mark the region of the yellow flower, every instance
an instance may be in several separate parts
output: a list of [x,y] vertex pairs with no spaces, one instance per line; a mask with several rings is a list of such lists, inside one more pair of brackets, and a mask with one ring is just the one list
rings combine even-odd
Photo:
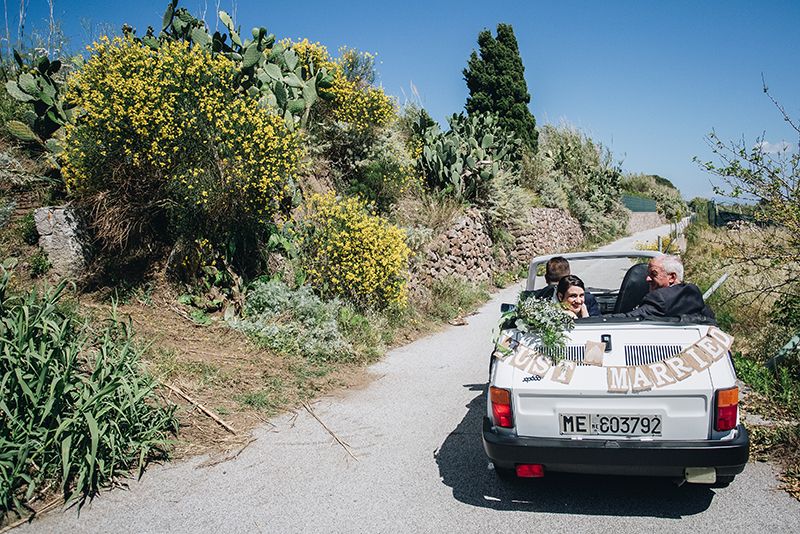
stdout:
[[381,217],[369,213],[364,202],[353,198],[338,199],[333,192],[324,195],[313,195],[306,205],[307,214],[304,222],[309,239],[301,241],[305,251],[303,258],[309,282],[324,294],[340,295],[365,306],[382,307],[390,303],[405,303],[407,296],[405,273],[410,252],[406,244],[404,232]]
[[83,111],[65,129],[64,178],[71,193],[89,195],[104,191],[146,191],[154,195],[170,195],[149,200],[170,201],[188,213],[192,219],[221,224],[224,219],[238,226],[245,213],[266,221],[292,192],[291,184],[303,157],[301,134],[286,129],[282,118],[259,106],[256,99],[234,90],[236,72],[233,62],[221,55],[212,56],[207,50],[181,42],[166,42],[156,51],[127,38],[102,38],[90,48],[91,56],[80,70],[68,78],[66,99]]

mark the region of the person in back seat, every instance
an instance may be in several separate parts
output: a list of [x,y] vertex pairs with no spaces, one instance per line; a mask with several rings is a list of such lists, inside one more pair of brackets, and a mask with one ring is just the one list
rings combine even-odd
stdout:
[[[535,291],[533,297],[540,299],[557,301],[556,290],[557,285],[562,278],[571,274],[570,269],[570,265],[567,259],[561,256],[557,256],[549,259],[546,264],[545,275],[545,280],[548,285]],[[590,292],[586,291],[584,296],[586,307],[590,316],[600,316],[601,314],[597,300]]]
[[619,315],[629,317],[679,317],[683,315],[703,315],[713,320],[715,316],[708,306],[704,302],[701,292],[696,285],[682,282],[684,270],[679,256],[663,255],[651,259],[648,265],[646,280],[650,288],[639,307],[629,312]]
[[561,304],[565,312],[574,318],[584,318],[589,316],[585,300],[585,287],[583,281],[578,277],[574,275],[567,275],[560,280],[557,286],[556,293],[557,299]]

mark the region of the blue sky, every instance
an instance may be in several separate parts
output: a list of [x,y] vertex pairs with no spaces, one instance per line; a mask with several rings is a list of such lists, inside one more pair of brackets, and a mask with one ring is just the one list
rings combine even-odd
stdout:
[[[788,141],[796,151],[798,140],[762,91],[762,72],[772,93],[794,119],[800,119],[800,31],[800,1],[757,1],[691,2],[663,1],[488,1],[324,2],[313,0],[280,3],[249,0],[222,0],[219,7],[233,14],[243,29],[262,25],[279,37],[305,38],[325,44],[333,54],[342,44],[378,54],[379,79],[386,91],[403,102],[414,98],[412,85],[422,105],[442,124],[450,114],[461,111],[468,93],[461,73],[482,29],[494,29],[499,22],[511,23],[518,40],[532,99],[530,107],[539,124],[568,122],[609,147],[626,171],[658,174],[672,180],[687,198],[712,195],[711,177],[692,162],[693,155],[705,160],[713,158],[703,138],[712,128],[724,139],[743,139],[752,144],[761,133],[772,145]],[[167,1],[139,0],[135,2],[53,0],[54,14],[76,51],[89,39],[88,26],[118,28],[126,22],[143,34],[148,25],[159,26]],[[45,0],[29,0],[26,31],[46,28],[50,4]],[[197,16],[204,12],[213,30],[217,0],[182,0],[180,4]],[[12,38],[17,34],[17,3],[7,1]]]

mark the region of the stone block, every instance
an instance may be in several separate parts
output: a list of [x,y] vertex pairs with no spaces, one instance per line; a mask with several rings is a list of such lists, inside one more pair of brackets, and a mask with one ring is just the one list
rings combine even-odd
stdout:
[[78,278],[84,274],[88,258],[85,233],[80,219],[71,207],[43,207],[35,210],[34,219],[39,236],[39,246],[43,249],[52,265],[52,272],[57,275],[74,278]]

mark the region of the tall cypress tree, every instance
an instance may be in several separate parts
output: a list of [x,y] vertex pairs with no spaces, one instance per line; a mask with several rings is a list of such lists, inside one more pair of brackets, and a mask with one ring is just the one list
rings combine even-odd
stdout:
[[495,39],[488,29],[479,33],[478,42],[480,49],[480,58],[474,50],[463,73],[470,93],[465,106],[468,113],[489,112],[498,115],[500,123],[506,130],[512,133],[534,152],[537,150],[538,142],[535,119],[528,107],[531,98],[524,77],[524,67],[520,56],[517,42],[511,25],[502,23],[497,25],[497,35]]

